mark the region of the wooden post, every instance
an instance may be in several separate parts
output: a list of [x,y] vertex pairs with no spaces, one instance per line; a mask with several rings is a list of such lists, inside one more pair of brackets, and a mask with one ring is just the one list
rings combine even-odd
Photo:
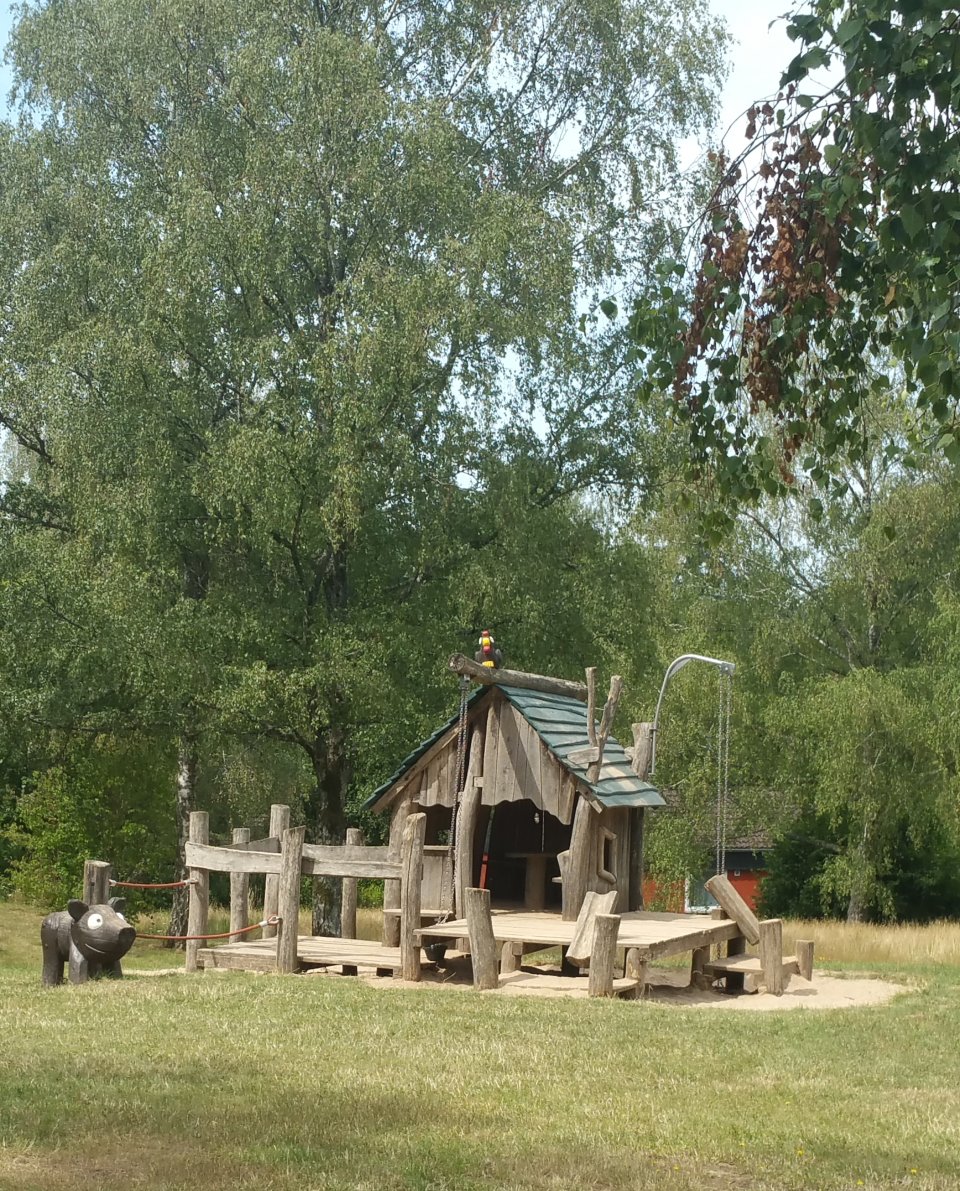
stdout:
[[421,947],[415,933],[420,928],[421,894],[426,815],[419,813],[408,817],[404,826],[402,842],[402,860],[400,932],[401,973],[404,980],[419,981],[421,976]]
[[648,963],[641,959],[641,953],[639,948],[630,948],[626,951],[624,974],[628,979],[638,980],[636,995],[637,999],[641,999],[646,996],[648,985]]
[[480,991],[498,988],[499,983],[497,964],[497,948],[493,933],[489,889],[468,888],[465,892],[465,908],[470,944],[474,987]]
[[[468,764],[464,788],[457,818],[455,848],[456,853],[455,870],[457,878],[454,894],[455,917],[462,917],[464,913],[464,890],[472,884],[472,874],[476,825],[482,796],[482,789],[476,780],[482,777],[484,734],[475,730],[470,737]],[[488,729],[495,712],[492,706],[488,713]]]
[[695,948],[692,952],[690,986],[702,990],[710,987],[711,982],[704,972],[704,965],[710,961],[710,946],[699,948]]
[[[412,797],[405,792],[392,806],[389,837],[389,845],[392,858],[398,861],[401,859],[404,827],[412,809]],[[385,914],[383,920],[383,944],[388,947],[398,947],[400,943],[400,919],[398,914]],[[401,907],[401,881],[397,879],[387,879],[384,883],[384,910],[392,910],[399,911]]]
[[602,769],[602,763],[605,746],[611,730],[623,689],[623,678],[615,674],[611,679],[608,696],[603,711],[600,728],[597,737],[597,757],[587,768],[587,781],[593,783],[598,782]]
[[111,867],[108,861],[88,860],[84,863],[83,886],[83,899],[88,905],[103,904],[108,903],[110,895],[110,877]]
[[[284,832],[290,827],[290,807],[283,804],[272,804],[270,812],[268,836],[272,838],[282,839]],[[279,875],[269,874],[265,876],[263,918],[267,919],[279,913],[278,902]],[[261,938],[274,938],[277,934],[277,928],[273,926],[263,928]]]
[[[209,886],[209,874],[206,869],[192,868],[187,871],[192,882],[189,887],[187,936],[206,935],[208,926]],[[188,842],[205,845],[209,842],[209,817],[206,811],[192,811],[189,817]],[[200,940],[186,941],[185,950],[185,971],[195,973],[198,969],[198,951],[201,945]]]
[[797,939],[795,946],[795,952],[798,962],[799,970],[799,974],[807,980],[812,980],[813,970],[814,942],[809,940],[801,940]]
[[522,944],[509,941],[503,943],[500,953],[500,972],[505,974],[519,970],[521,964],[522,948]]
[[637,776],[644,780],[648,778],[652,758],[653,742],[653,722],[640,722],[632,724],[633,742],[633,747],[630,751],[632,769]]
[[769,993],[779,996],[783,993],[782,919],[770,919],[759,922],[759,945],[761,965],[764,982]]
[[301,872],[305,827],[300,826],[295,828],[285,828],[281,838],[281,870],[278,878],[277,911],[281,919],[277,940],[277,972],[290,973],[297,971]]
[[644,910],[644,898],[643,889],[645,872],[644,863],[645,807],[634,807],[629,809],[628,825],[629,835],[628,870],[628,907],[631,911]]
[[[230,932],[237,932],[246,927],[249,921],[249,873],[230,873]],[[250,842],[251,832],[249,828],[241,827],[233,829],[231,841],[235,844],[245,844]]]
[[593,822],[594,812],[585,798],[581,797],[578,801],[574,815],[570,846],[562,868],[562,919],[566,921],[576,920],[588,888],[591,862],[595,856],[594,847]]
[[[355,939],[357,935],[357,910],[358,882],[357,878],[343,877],[342,882],[341,927],[341,937],[347,939]],[[345,838],[346,845],[362,846],[364,842],[363,832],[357,828],[347,828]]]
[[748,941],[753,944],[759,943],[760,939],[759,923],[755,915],[727,878],[719,874],[708,879],[705,884],[706,890],[710,892],[728,916],[735,921]]
[[[741,934],[727,941],[726,954],[728,958],[746,953],[747,945],[746,940]],[[744,991],[745,978],[743,973],[727,973],[725,980],[725,988],[727,992],[740,992]]]
[[596,728],[596,686],[597,666],[586,667],[585,673],[587,682],[587,730],[589,745],[596,747],[598,743]]
[[613,995],[614,968],[620,919],[620,915],[599,914],[595,920],[595,932],[589,970],[588,993],[590,997],[607,997]]

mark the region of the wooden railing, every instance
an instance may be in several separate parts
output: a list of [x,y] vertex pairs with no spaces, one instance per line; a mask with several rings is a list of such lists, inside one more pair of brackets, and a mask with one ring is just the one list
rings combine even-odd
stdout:
[[[248,881],[250,873],[266,875],[264,918],[278,917],[277,944],[277,972],[296,971],[301,876],[339,878],[353,883],[359,878],[395,880],[401,884],[400,946],[405,978],[419,977],[419,945],[413,933],[419,928],[425,823],[425,814],[410,815],[405,825],[399,854],[387,847],[369,847],[351,842],[342,846],[305,844],[305,828],[284,826],[278,835],[254,841],[242,838],[244,829],[236,829],[232,844],[218,847],[210,844],[207,812],[193,812],[190,816],[189,841],[186,845],[186,862],[191,880],[189,891],[188,937],[207,934],[210,871],[231,874],[231,931],[247,927]],[[186,944],[186,971],[197,971],[200,942],[192,938]],[[270,825],[282,823],[284,817],[274,813],[289,808],[274,806]]]

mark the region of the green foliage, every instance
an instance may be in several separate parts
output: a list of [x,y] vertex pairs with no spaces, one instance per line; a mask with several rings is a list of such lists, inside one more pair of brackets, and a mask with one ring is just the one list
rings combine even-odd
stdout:
[[[789,15],[787,29],[801,50],[784,73],[779,99],[751,108],[745,151],[715,158],[716,185],[704,209],[692,278],[677,281],[683,267],[666,264],[637,303],[631,328],[647,359],[644,386],[651,395],[673,391],[675,414],[690,439],[694,472],[709,475],[727,503],[755,500],[809,478],[834,494],[843,461],[859,457],[858,412],[877,382],[876,361],[894,360],[918,417],[904,432],[923,453],[935,450],[957,463],[958,342],[955,325],[960,237],[956,189],[959,86],[956,63],[960,35],[953,7],[934,0],[812,0]],[[829,86],[819,89],[810,75],[826,66]]]
[[[5,297],[0,339],[0,409],[11,447],[3,488],[0,658],[9,677],[0,699],[17,724],[201,741],[201,783],[220,770],[230,805],[255,811],[254,773],[290,781],[317,838],[338,836],[347,805],[381,778],[451,700],[442,660],[488,621],[514,650],[563,669],[581,664],[599,619],[600,592],[583,570],[609,557],[597,514],[582,511],[606,488],[633,502],[655,472],[634,455],[651,425],[631,404],[625,330],[599,296],[660,253],[686,197],[676,178],[674,140],[703,126],[712,106],[724,37],[694,1],[589,0],[580,5],[512,3],[374,8],[285,0],[279,4],[38,0],[21,11],[10,48],[21,118],[0,130],[0,276]],[[218,767],[218,745],[234,760]]]
[[[70,897],[79,896],[85,859],[110,859],[116,877],[128,880],[168,880],[175,861],[175,852],[163,808],[169,758],[163,758],[149,742],[128,741],[122,747],[107,738],[70,746],[62,762],[31,778],[18,802],[16,821],[3,833],[7,842],[23,852],[11,865],[16,887],[27,899],[47,909],[61,908]],[[133,894],[133,905],[144,904],[143,895]]]

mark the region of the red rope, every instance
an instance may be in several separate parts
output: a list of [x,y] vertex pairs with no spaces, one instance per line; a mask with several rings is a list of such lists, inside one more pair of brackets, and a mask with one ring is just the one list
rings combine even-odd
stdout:
[[237,930],[213,934],[176,936],[160,934],[146,934],[137,932],[137,939],[145,939],[171,941],[202,941],[226,938],[247,933],[268,926],[278,925],[282,920],[278,915],[254,924]]

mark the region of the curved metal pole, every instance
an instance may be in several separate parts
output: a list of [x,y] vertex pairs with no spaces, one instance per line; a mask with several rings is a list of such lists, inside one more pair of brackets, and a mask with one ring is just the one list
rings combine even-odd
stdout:
[[658,699],[651,731],[651,759],[649,771],[649,776],[653,776],[655,771],[657,734],[659,727],[659,721],[662,702],[670,679],[681,669],[689,663],[695,661],[701,662],[718,667],[722,673],[732,676],[735,672],[735,663],[703,655],[690,653],[682,655],[674,660],[668,667],[665,673]]

